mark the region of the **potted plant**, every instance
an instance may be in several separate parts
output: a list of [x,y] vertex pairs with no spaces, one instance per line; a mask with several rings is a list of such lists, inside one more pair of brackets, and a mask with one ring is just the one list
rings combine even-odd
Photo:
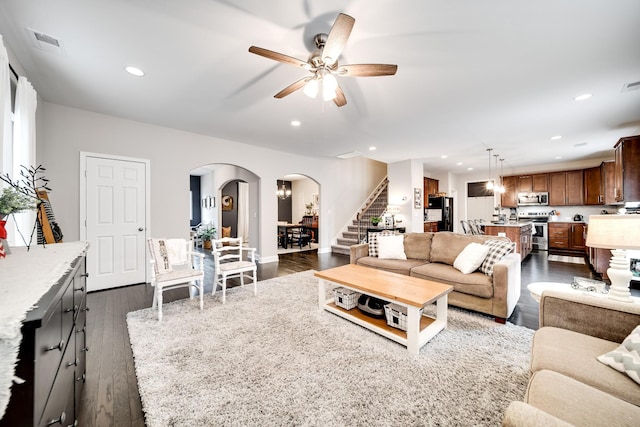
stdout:
[[374,226],[378,226],[378,225],[382,220],[382,218],[377,216],[375,216],[370,218],[371,224]]
[[200,235],[203,241],[203,248],[206,249],[211,249],[212,247],[211,241],[214,236],[215,238],[215,234],[216,230],[215,227],[208,227],[203,230]]

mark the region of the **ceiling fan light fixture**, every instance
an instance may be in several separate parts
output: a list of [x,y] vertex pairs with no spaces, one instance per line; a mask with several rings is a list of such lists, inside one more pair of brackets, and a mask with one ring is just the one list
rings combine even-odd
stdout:
[[307,96],[314,99],[317,97],[319,85],[317,78],[314,77],[305,84],[303,91]]
[[332,74],[328,73],[324,75],[322,80],[323,86],[323,97],[324,101],[329,101],[335,99],[337,95],[336,90],[338,86],[336,79]]

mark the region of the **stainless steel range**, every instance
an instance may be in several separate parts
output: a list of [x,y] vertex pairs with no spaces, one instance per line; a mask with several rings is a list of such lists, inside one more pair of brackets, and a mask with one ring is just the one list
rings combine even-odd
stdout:
[[533,249],[542,250],[548,250],[548,221],[550,212],[546,211],[528,211],[524,212],[518,212],[518,220],[521,222],[532,222],[532,245]]

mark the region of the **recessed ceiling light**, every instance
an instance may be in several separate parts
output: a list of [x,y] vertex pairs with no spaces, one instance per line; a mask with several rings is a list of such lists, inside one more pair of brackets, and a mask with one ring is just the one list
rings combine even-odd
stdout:
[[456,165],[459,166],[463,165],[463,163],[461,162],[457,162]]
[[564,158],[561,156],[556,156],[554,159],[558,160]]
[[370,151],[375,151],[376,149],[376,147],[374,146],[372,146],[370,147],[369,148]]
[[442,155],[441,158],[443,159],[445,159],[449,156],[445,155]]
[[468,167],[467,169],[468,171],[472,171],[473,169],[473,167]]
[[291,126],[296,127],[300,126],[301,124],[301,122],[297,120],[292,120],[291,122]]
[[553,136],[549,139],[554,140],[558,140],[562,138],[562,136],[558,135],[554,135],[556,136]]
[[578,143],[574,144],[574,147],[582,147],[588,145],[588,142],[580,142],[582,143]]
[[139,77],[144,76],[145,73],[140,69],[136,67],[132,66],[128,66],[124,68],[127,72],[135,76]]
[[588,99],[592,97],[592,94],[586,93],[587,94],[582,94],[577,96],[573,98],[576,101],[580,101]]

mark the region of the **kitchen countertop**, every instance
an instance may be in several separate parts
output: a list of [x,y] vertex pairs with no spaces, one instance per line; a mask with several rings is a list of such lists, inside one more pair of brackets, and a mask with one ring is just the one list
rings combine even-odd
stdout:
[[531,221],[527,221],[525,222],[510,223],[508,222],[503,224],[493,223],[485,223],[481,224],[481,226],[486,227],[516,227],[520,228],[529,225],[533,224],[532,223]]

